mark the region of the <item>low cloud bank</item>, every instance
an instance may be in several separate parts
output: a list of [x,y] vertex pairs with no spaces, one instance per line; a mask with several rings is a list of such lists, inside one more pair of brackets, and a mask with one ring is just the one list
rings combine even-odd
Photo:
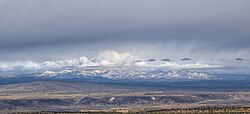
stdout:
[[[0,63],[0,70],[2,71],[17,70],[38,70],[47,69],[60,68],[64,68],[68,66],[74,67],[81,68],[92,66],[115,67],[123,66],[144,67],[157,67],[178,68],[211,68],[220,67],[216,65],[211,65],[203,63],[177,63],[173,61],[148,61],[140,57],[131,54],[126,52],[121,52],[109,51],[105,51],[100,53],[95,57],[91,58],[85,57],[84,56],[77,59],[62,60],[56,61],[47,61],[39,63],[37,62],[30,61],[26,61],[20,62],[22,61],[5,63]],[[135,62],[138,61],[140,62]]]

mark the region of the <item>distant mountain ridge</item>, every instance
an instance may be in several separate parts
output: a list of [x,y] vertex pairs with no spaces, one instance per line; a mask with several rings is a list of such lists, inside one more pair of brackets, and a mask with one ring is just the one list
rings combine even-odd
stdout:
[[239,74],[229,73],[227,74],[219,71],[222,69],[215,69],[215,71],[204,69],[173,69],[153,68],[149,68],[127,67],[87,67],[83,69],[72,67],[65,67],[64,69],[50,70],[44,71],[30,72],[24,73],[26,72],[16,73],[0,73],[0,82],[4,83],[11,82],[24,82],[44,80],[58,80],[81,81],[90,81],[99,82],[122,81],[157,81],[161,82],[172,81],[184,81],[207,80],[250,80],[250,76],[247,74]]
[[177,70],[157,69],[133,69],[129,68],[127,69],[123,69],[101,68],[103,69],[97,68],[99,69],[64,69],[57,71],[45,71],[38,73],[32,73],[13,75],[1,75],[1,78],[25,77],[46,78],[66,79],[79,78],[99,78],[116,80],[131,79],[149,80],[170,79],[192,80],[203,80],[216,78],[211,75],[207,73],[203,72],[194,71],[182,70],[184,69]]

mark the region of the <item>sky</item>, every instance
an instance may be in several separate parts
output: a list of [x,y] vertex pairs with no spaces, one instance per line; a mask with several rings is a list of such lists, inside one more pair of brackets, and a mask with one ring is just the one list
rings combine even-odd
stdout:
[[177,59],[185,57],[190,57],[198,59],[234,59],[238,57],[249,59],[250,55],[250,0],[0,0],[0,62],[29,61],[41,62],[48,61],[56,61],[68,59],[78,59],[83,56],[91,58],[96,57],[101,53],[109,51],[123,53],[127,53],[147,59],[152,58],[160,59],[165,58]]

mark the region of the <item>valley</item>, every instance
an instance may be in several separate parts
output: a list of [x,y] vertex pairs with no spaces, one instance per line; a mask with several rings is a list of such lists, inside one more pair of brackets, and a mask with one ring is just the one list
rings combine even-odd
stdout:
[[[119,111],[122,109],[133,111],[155,109],[159,110],[162,109],[190,108],[218,106],[223,107],[233,106],[236,107],[243,107],[250,106],[250,93],[248,89],[238,89],[237,86],[229,88],[232,90],[225,90],[224,87],[219,87],[209,86],[203,83],[187,82],[175,82],[152,84],[154,82],[134,82],[128,83],[122,82],[118,83],[104,82],[90,82],[86,81],[80,82],[51,81],[35,81],[33,82],[20,83],[1,85],[0,88],[0,111],[9,113],[13,112],[40,111],[84,111],[103,111],[101,110],[110,111]],[[197,89],[197,86],[202,86],[207,89]]]

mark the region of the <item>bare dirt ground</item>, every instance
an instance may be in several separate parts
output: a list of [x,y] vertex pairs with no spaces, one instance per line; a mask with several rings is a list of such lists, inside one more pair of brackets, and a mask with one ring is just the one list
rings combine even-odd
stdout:
[[168,109],[182,109],[202,107],[246,107],[250,106],[250,92],[242,92],[238,91],[236,92],[214,91],[199,91],[188,89],[190,90],[175,90],[161,88],[139,87],[135,87],[120,85],[105,84],[85,82],[66,82],[44,81],[39,81],[37,82],[33,82],[16,84],[2,85],[0,87],[0,109],[2,113],[22,112],[39,111],[58,111],[75,112],[73,111],[87,112],[91,111],[98,112],[102,111],[107,112],[136,112],[152,110],[156,110],[156,111]]

